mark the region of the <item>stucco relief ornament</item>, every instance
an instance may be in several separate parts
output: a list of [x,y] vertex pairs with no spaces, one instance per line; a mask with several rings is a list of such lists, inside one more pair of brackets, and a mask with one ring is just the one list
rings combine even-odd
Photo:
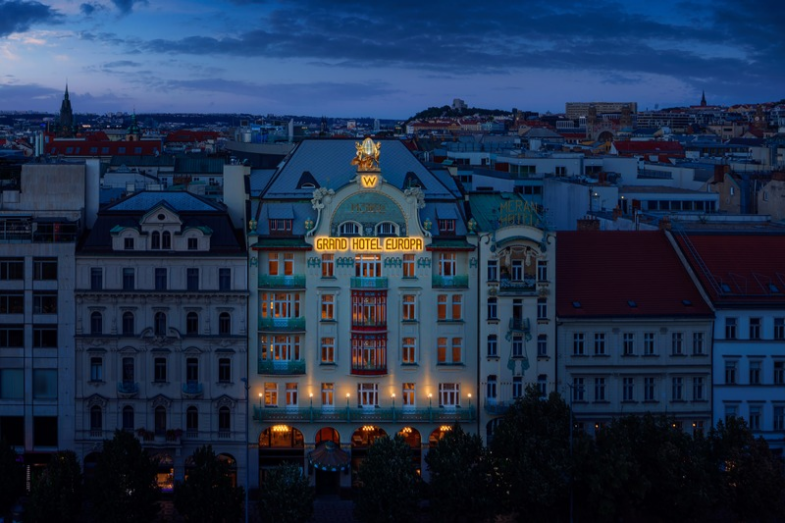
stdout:
[[311,201],[313,209],[317,211],[317,217],[316,222],[311,229],[306,231],[306,236],[308,237],[313,236],[319,225],[322,211],[326,205],[330,204],[335,193],[335,190],[324,187],[321,187],[314,190],[313,197]]
[[379,160],[381,143],[376,143],[369,137],[364,139],[362,143],[356,142],[356,155],[350,164],[358,166],[358,171],[379,171]]

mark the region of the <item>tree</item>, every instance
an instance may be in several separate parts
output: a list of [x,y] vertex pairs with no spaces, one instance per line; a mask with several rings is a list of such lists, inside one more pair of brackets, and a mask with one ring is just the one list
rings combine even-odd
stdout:
[[49,464],[33,486],[29,503],[26,508],[25,521],[45,523],[55,521],[69,523],[77,520],[82,508],[82,475],[79,463],[74,452],[70,451],[63,451],[54,454]]
[[243,515],[244,491],[242,487],[234,487],[230,478],[228,464],[218,459],[211,445],[206,445],[196,450],[193,455],[194,465],[184,483],[177,485],[174,492],[174,504],[176,509],[185,520],[191,522],[218,523],[231,523],[239,521]]
[[24,478],[24,469],[22,464],[17,460],[18,456],[14,448],[5,442],[5,440],[0,440],[0,517],[7,515],[14,505],[17,500],[24,492],[25,485]]
[[358,478],[361,485],[355,500],[355,514],[358,519],[367,523],[395,522],[411,520],[417,515],[421,491],[421,479],[412,460],[411,448],[399,434],[393,438],[385,437],[377,438],[370,447],[368,452],[359,469]]
[[531,386],[527,388],[525,396],[512,405],[494,432],[491,447],[494,458],[498,460],[504,483],[507,507],[515,512],[520,521],[554,521],[566,518],[569,507],[570,480],[572,471],[569,436],[571,419],[569,408],[560,396],[554,392],[546,399],[542,400],[538,390]]
[[280,522],[303,523],[309,521],[313,514],[315,493],[314,489],[300,467],[291,464],[287,464],[276,468],[270,471],[260,489],[260,496],[259,505],[262,521],[266,523]]
[[479,435],[467,433],[457,424],[428,453],[425,458],[430,474],[430,500],[432,512],[438,515],[439,520],[465,522],[485,521],[494,516],[498,508],[497,493],[501,491],[498,469]]
[[93,515],[96,520],[108,523],[131,523],[154,520],[159,509],[158,504],[160,493],[156,482],[157,462],[151,458],[138,440],[130,433],[117,430],[112,440],[104,440],[103,449],[99,456],[90,492],[93,505]]

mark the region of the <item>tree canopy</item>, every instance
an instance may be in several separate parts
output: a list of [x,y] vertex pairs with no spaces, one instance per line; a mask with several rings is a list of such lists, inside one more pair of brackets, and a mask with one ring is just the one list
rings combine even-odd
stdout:
[[193,465],[186,480],[181,484],[176,485],[174,493],[174,505],[178,512],[187,522],[222,523],[234,523],[240,521],[243,515],[244,499],[244,488],[234,486],[229,475],[230,469],[228,465],[217,457],[211,445],[205,445],[196,450],[193,455]]
[[267,475],[264,482],[260,487],[260,494],[259,507],[263,523],[275,523],[284,521],[294,523],[305,523],[313,516],[315,492],[311,486],[308,477],[304,475],[301,468],[291,464],[287,464],[271,470]]
[[69,523],[77,521],[82,509],[82,474],[79,462],[74,452],[70,451],[62,451],[54,454],[44,471],[34,483],[29,502],[26,508],[25,521],[37,523],[48,523],[54,521]]

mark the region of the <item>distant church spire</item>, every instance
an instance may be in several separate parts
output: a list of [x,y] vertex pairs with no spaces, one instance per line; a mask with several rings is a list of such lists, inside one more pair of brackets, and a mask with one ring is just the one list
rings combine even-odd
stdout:
[[63,138],[72,138],[74,135],[74,122],[73,113],[68,90],[68,85],[66,82],[64,97],[61,105],[59,123],[56,135]]
[[705,95],[705,89],[702,93],[702,96],[700,104],[703,107],[707,106],[707,103]]

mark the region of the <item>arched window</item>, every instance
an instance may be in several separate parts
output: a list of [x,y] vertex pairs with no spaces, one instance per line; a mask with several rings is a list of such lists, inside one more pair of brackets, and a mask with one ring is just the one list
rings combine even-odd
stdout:
[[189,312],[186,317],[186,334],[194,335],[198,334],[199,330],[199,318],[197,312]]
[[162,249],[171,249],[171,233],[168,231],[164,231],[162,235]]
[[122,427],[124,431],[133,431],[135,424],[134,415],[134,411],[133,407],[129,406],[124,406],[122,413]]
[[100,406],[93,406],[90,411],[90,426],[91,436],[98,437],[102,437],[102,431],[103,419],[102,410]]
[[188,434],[193,437],[197,435],[198,431],[199,422],[198,409],[193,406],[187,408],[186,415],[186,429]]
[[231,315],[227,312],[222,312],[219,316],[218,329],[220,335],[227,335],[231,334]]
[[398,227],[395,223],[391,222],[381,222],[376,225],[376,236],[398,236]]
[[90,331],[92,335],[99,335],[103,334],[103,315],[99,312],[96,311],[91,314],[90,325]]
[[155,313],[154,320],[154,331],[155,335],[160,336],[165,336],[167,328],[167,319],[165,313],[160,311]]
[[151,235],[151,249],[159,249],[161,248],[161,244],[160,233],[156,231],[154,231]]
[[123,312],[122,321],[122,334],[126,336],[133,336],[135,332],[135,318],[133,313],[129,311]]
[[356,236],[360,235],[361,229],[359,224],[355,222],[345,222],[340,225],[339,232],[339,236]]
[[218,421],[219,427],[219,437],[229,437],[231,429],[231,419],[230,408],[224,406],[219,409]]
[[167,421],[167,415],[165,407],[161,406],[155,407],[154,418],[154,423],[155,433],[158,435],[164,435],[166,431]]

